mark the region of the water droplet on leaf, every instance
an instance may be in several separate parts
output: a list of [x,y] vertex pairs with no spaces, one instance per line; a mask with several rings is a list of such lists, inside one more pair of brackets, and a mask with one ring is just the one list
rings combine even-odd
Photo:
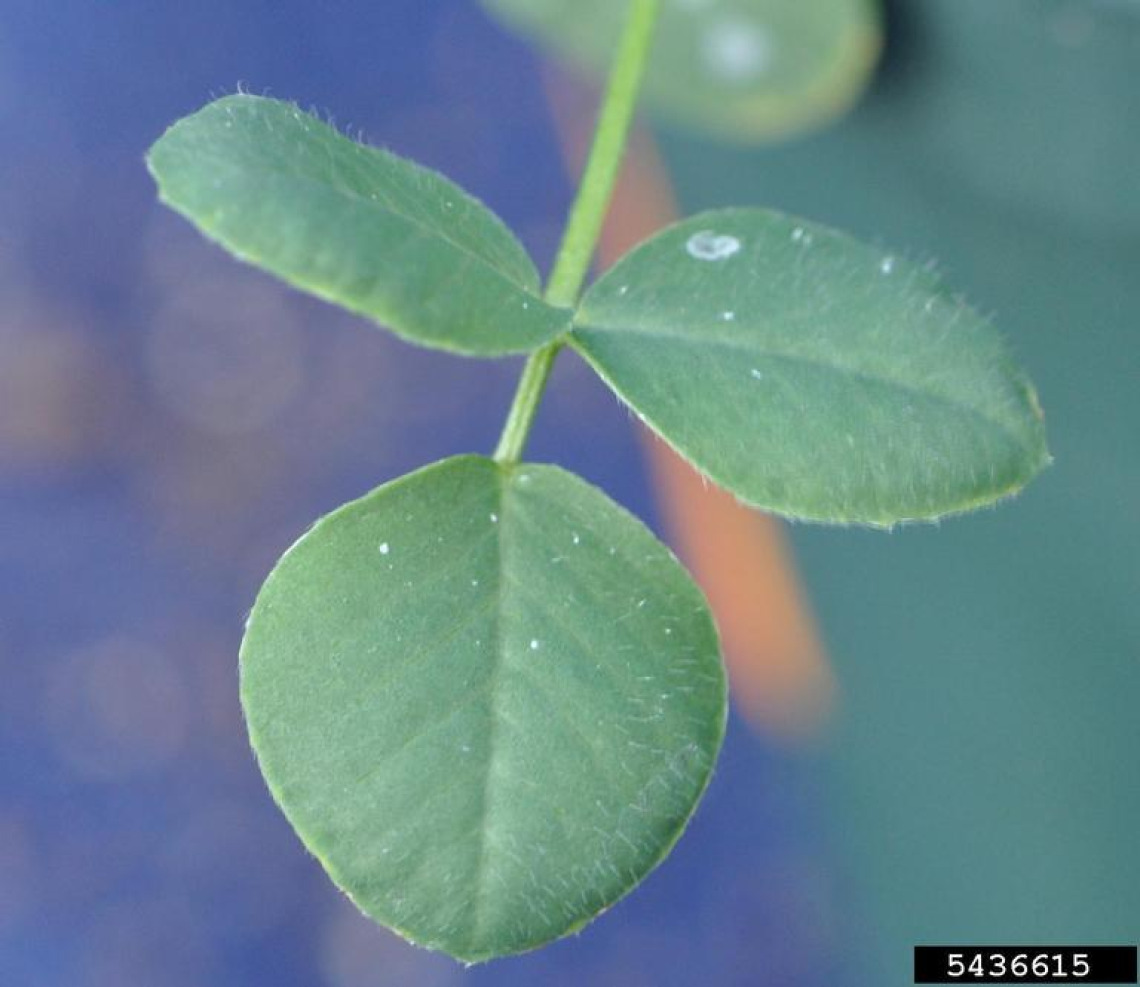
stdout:
[[720,261],[731,257],[740,251],[742,245],[740,240],[733,236],[718,234],[714,231],[706,230],[693,234],[686,243],[686,250],[693,258],[704,261]]

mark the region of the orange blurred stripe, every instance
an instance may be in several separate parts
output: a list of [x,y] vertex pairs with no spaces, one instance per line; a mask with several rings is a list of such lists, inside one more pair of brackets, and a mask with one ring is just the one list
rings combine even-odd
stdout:
[[[782,738],[800,740],[814,735],[826,719],[834,698],[834,679],[794,566],[780,522],[740,505],[731,495],[705,481],[695,470],[646,429],[641,429],[658,499],[674,543],[709,598],[719,626],[736,706],[756,726]],[[678,212],[672,185],[650,134],[636,132],[599,248],[599,262],[606,268],[634,245],[676,218]],[[580,171],[588,146],[595,108],[584,92],[565,77],[551,73],[546,89],[566,161],[575,175]]]

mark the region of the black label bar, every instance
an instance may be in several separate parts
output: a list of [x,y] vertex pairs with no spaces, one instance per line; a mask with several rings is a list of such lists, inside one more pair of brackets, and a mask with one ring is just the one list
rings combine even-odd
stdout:
[[919,984],[991,983],[1012,984],[1137,984],[1137,946],[970,946],[916,946],[914,950],[914,983]]

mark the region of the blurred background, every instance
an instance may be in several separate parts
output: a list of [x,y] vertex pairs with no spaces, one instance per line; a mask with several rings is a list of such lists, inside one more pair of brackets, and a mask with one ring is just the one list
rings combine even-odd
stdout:
[[[429,459],[492,448],[512,392],[518,363],[467,361],[416,349],[230,260],[156,202],[141,156],[168,123],[239,85],[315,107],[346,129],[443,170],[502,214],[546,268],[571,194],[564,80],[470,0],[156,4],[125,0],[0,1],[0,985],[66,987],[577,985],[807,987],[910,983],[910,949],[917,942],[1136,942],[1140,935],[1140,441],[1140,74],[1140,2],[1122,0],[897,0],[886,8],[886,48],[862,101],[838,121],[776,144],[733,145],[662,129],[643,166],[685,210],[761,202],[827,222],[941,267],[949,281],[1002,326],[1042,393],[1056,465],[1015,502],[971,517],[886,534],[799,526],[698,562],[740,577],[734,606],[809,627],[813,643],[779,673],[825,695],[799,723],[771,715],[762,699],[780,635],[733,644],[734,681],[762,700],[740,703],[711,792],[670,860],[635,893],[580,935],[528,956],[470,969],[410,947],[357,915],[302,849],[266,793],[248,749],[237,700],[236,653],[244,617],[271,563],[316,516]],[[560,360],[529,455],[578,470],[683,547],[701,542],[721,507],[687,508],[667,470],[652,473],[631,420],[578,360]],[[787,579],[780,600],[748,587],[749,551],[770,552]],[[800,577],[782,553],[790,539]]]

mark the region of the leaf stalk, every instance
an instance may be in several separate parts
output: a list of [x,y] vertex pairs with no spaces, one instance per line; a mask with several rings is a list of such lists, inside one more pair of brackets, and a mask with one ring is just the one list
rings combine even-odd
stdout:
[[[544,296],[549,304],[563,308],[575,308],[595,251],[619,175],[662,0],[631,0],[629,12],[599,113],[591,149]],[[494,458],[503,465],[519,463],[556,357],[566,343],[563,337],[531,353],[524,367]]]

